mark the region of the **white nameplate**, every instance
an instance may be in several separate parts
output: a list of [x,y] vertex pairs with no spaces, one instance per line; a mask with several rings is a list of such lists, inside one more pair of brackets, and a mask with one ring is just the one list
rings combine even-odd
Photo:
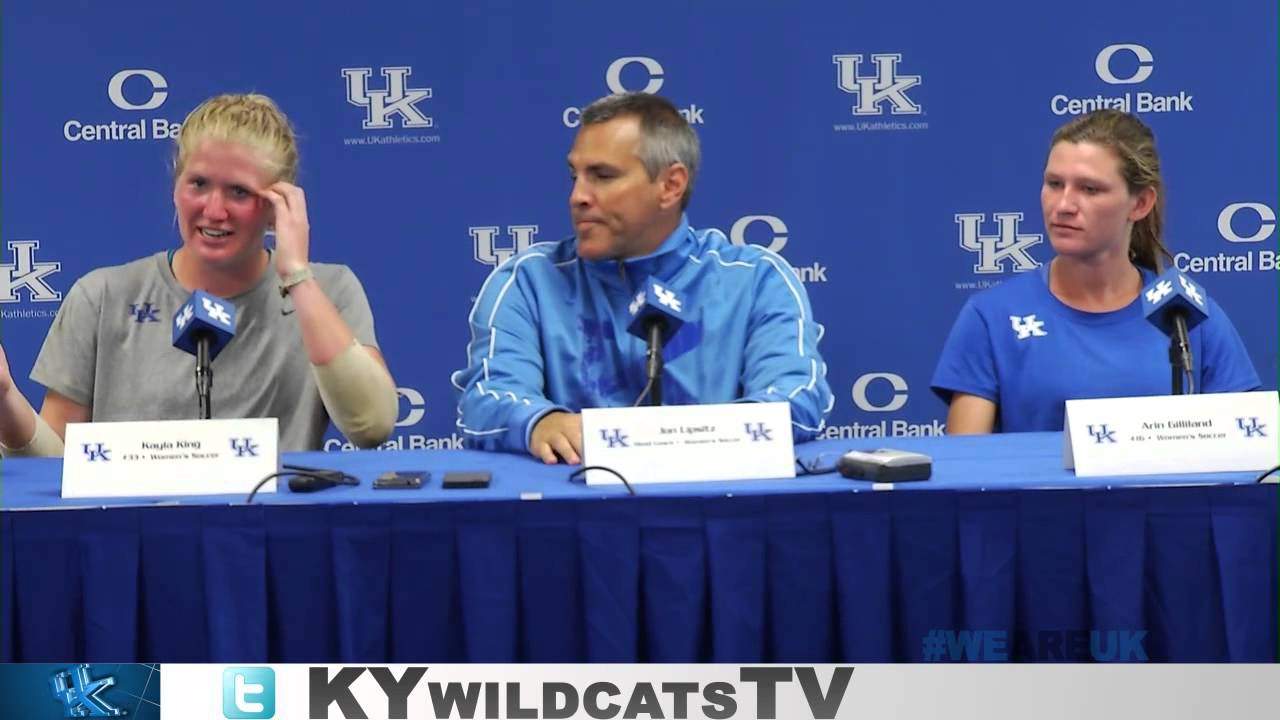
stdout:
[[[61,496],[65,498],[232,494],[247,495],[260,480],[278,470],[278,422],[276,418],[77,423],[67,425]],[[275,492],[274,479],[265,484],[258,492]]]
[[1064,465],[1081,477],[1099,476],[1251,471],[1263,471],[1280,463],[1280,398],[1275,390],[1260,392],[1070,400],[1066,401]]
[[[748,403],[589,409],[583,410],[584,464],[608,467],[621,474],[632,484],[643,483],[778,478],[796,476],[789,402]],[[619,479],[606,471],[590,470],[586,474],[587,484],[621,484]]]

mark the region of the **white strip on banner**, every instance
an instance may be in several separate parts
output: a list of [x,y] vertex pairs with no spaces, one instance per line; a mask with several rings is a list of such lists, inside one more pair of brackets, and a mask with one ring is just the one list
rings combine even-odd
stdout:
[[677,720],[747,718],[930,718],[997,720],[1077,720],[1082,717],[1189,719],[1216,717],[1244,720],[1275,717],[1274,688],[1280,677],[1280,665],[1054,665],[815,665],[537,665],[253,666],[164,664],[160,717],[165,720],[226,720],[500,718],[611,720],[615,718]]

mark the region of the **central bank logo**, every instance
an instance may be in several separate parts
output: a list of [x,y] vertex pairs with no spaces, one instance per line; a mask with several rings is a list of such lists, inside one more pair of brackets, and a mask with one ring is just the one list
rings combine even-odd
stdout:
[[111,119],[68,119],[63,124],[63,137],[70,142],[104,142],[146,140],[169,140],[177,137],[182,124],[162,117],[138,117],[135,113],[157,110],[165,103],[169,95],[169,84],[164,75],[155,69],[141,68],[129,68],[117,71],[106,82],[106,95],[113,107],[132,114]]
[[128,711],[115,707],[99,695],[115,684],[115,678],[111,676],[94,679],[90,678],[90,665],[80,664],[54,675],[49,679],[53,696],[63,704],[64,718],[105,717],[117,717],[126,715]]
[[[665,81],[665,72],[663,67],[655,58],[637,56],[619,58],[613,61],[606,70],[606,84],[612,94],[620,94],[635,91],[651,94],[656,93],[661,89]],[[622,75],[624,70],[632,64],[641,66],[647,77],[643,87],[629,87],[623,83]]]
[[275,678],[274,669],[267,667],[227,667],[223,673],[223,716],[231,720],[256,720],[273,718],[275,714]]
[[1194,96],[1184,90],[1179,90],[1174,94],[1163,94],[1147,91],[1130,91],[1128,86],[1143,84],[1154,76],[1156,64],[1154,53],[1146,46],[1134,43],[1116,43],[1101,48],[1093,58],[1093,70],[1099,80],[1122,91],[1117,94],[1097,94],[1091,97],[1071,97],[1065,94],[1054,95],[1050,101],[1050,108],[1054,115],[1078,115],[1101,109],[1113,109],[1129,113],[1160,113],[1193,111]]
[[[872,372],[860,376],[853,385],[851,393],[854,406],[865,412],[893,412],[905,407],[909,398],[909,386],[903,377],[895,373],[883,372]],[[888,387],[887,399],[881,388],[885,383]],[[878,388],[873,392],[872,387]],[[872,394],[876,399],[872,400]]]
[[[1141,83],[1149,78],[1154,70],[1154,56],[1146,46],[1125,43],[1109,45],[1101,50],[1095,58],[1095,70],[1099,78],[1109,84],[1116,85]],[[1131,62],[1118,74],[1113,69],[1113,63],[1118,56],[1123,60],[1131,58]]]
[[21,301],[17,290],[25,289],[31,302],[59,302],[62,298],[62,293],[56,290],[45,281],[46,277],[60,271],[60,262],[54,261],[40,262],[36,260],[36,250],[41,246],[38,240],[14,240],[7,243],[13,257],[12,263],[0,264],[0,303],[15,303]]
[[[122,110],[139,111],[152,110],[161,107],[168,97],[168,84],[166,78],[157,71],[149,69],[125,69],[116,73],[108,82],[108,95],[114,105]],[[130,96],[142,101],[135,102],[125,95],[125,84],[135,77],[140,79],[129,84],[133,86],[145,85],[146,89],[140,94],[131,89]]]
[[[666,72],[662,64],[655,58],[644,56],[625,56],[613,60],[605,70],[605,84],[610,94],[620,94],[628,92],[658,93],[666,82]],[[705,108],[699,106],[695,103],[683,108],[679,108],[679,112],[690,125],[701,125],[706,123],[703,115]],[[567,107],[562,114],[562,121],[566,127],[578,127],[581,123],[581,107]]]
[[403,128],[430,128],[434,126],[433,118],[424,114],[418,106],[420,101],[434,97],[430,87],[410,88],[408,79],[413,68],[406,66],[381,67],[384,88],[370,88],[371,68],[344,68],[340,71],[346,80],[346,98],[348,103],[365,109],[366,116],[361,125],[365,129],[389,129],[395,127],[391,119],[398,117]]
[[1029,248],[1042,242],[1043,238],[1041,234],[1022,234],[1019,228],[1024,216],[1022,212],[997,212],[992,215],[998,229],[996,235],[982,235],[981,228],[986,216],[982,213],[960,213],[955,215],[955,221],[959,226],[959,244],[965,250],[978,254],[978,262],[973,267],[975,273],[986,274],[1005,272],[1006,261],[1010,263],[1013,272],[1027,272],[1037,269],[1041,264],[1027,252]]
[[1214,251],[1194,255],[1188,252],[1177,252],[1174,256],[1174,265],[1181,272],[1207,273],[1242,272],[1274,272],[1280,269],[1280,253],[1275,248],[1274,238],[1276,234],[1277,214],[1275,207],[1267,203],[1255,202],[1232,202],[1223,207],[1216,217],[1216,227],[1221,238],[1233,246],[1227,251]]
[[[730,242],[739,246],[752,244],[763,247],[773,253],[781,254],[782,250],[787,247],[789,240],[789,228],[780,217],[762,214],[739,217],[731,226],[728,235]],[[827,274],[829,267],[819,262],[815,261],[807,265],[791,265],[792,269],[803,283],[807,284],[828,282]]]
[[[789,234],[788,227],[782,219],[776,216],[768,215],[750,215],[739,218],[730,228],[729,239],[733,244],[741,246],[747,244],[747,230],[754,225],[761,224],[766,226],[770,234],[765,242],[754,242],[754,244],[764,247],[773,253],[781,253],[788,243]],[[753,233],[758,232],[753,229]]]
[[479,263],[497,267],[514,255],[526,249],[532,244],[539,230],[538,225],[512,225],[506,227],[505,235],[510,238],[509,242],[503,241],[500,246],[499,239],[503,234],[501,226],[477,226],[468,228],[474,247],[474,259]]
[[885,103],[889,103],[890,112],[894,115],[916,115],[922,113],[921,106],[912,101],[907,91],[921,84],[921,76],[901,74],[898,67],[903,55],[895,53],[870,55],[875,71],[863,75],[863,54],[834,55],[832,59],[837,68],[837,86],[844,92],[854,96],[857,103],[851,107],[854,116],[883,115]]
[[425,417],[425,398],[420,392],[413,388],[405,387],[400,387],[396,389],[398,400],[402,399],[406,402],[400,404],[400,407],[408,407],[404,412],[398,412],[398,417],[394,427],[407,427],[417,425]]
[[[1229,204],[1220,212],[1217,222],[1218,230],[1224,239],[1232,243],[1256,243],[1265,241],[1274,235],[1277,217],[1275,211],[1267,204],[1255,202],[1239,202]],[[1245,228],[1253,228],[1256,224],[1256,229],[1250,230]]]

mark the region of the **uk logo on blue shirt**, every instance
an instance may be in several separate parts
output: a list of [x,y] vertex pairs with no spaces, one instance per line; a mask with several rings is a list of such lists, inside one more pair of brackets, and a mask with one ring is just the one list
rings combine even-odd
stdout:
[[1024,316],[1010,316],[1012,328],[1016,333],[1018,340],[1022,340],[1032,337],[1042,337],[1048,334],[1044,329],[1044,321],[1037,320],[1035,314]]

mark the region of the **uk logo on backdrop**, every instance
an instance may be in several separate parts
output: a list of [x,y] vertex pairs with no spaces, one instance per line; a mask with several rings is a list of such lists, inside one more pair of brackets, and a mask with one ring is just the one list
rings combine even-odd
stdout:
[[114,110],[106,110],[93,117],[70,118],[63,123],[62,134],[65,140],[72,143],[121,142],[155,140],[169,141],[177,136],[182,123],[153,113],[163,107],[169,96],[169,82],[161,72],[152,68],[127,68],[116,71],[105,81],[104,96]]
[[[61,271],[61,263],[39,254],[40,242],[36,240],[11,240],[6,243],[9,257],[0,256],[0,315],[5,320],[54,316],[63,294],[56,286],[52,276]],[[26,307],[6,307],[15,304]]]
[[873,130],[923,130],[928,128],[928,122],[918,118],[926,113],[916,96],[923,83],[923,76],[912,71],[901,53],[833,54],[832,61],[835,66],[836,87],[851,101],[848,116],[832,126],[836,132],[856,132]]
[[1216,217],[1216,229],[1224,243],[1218,252],[1195,254],[1183,251],[1177,252],[1174,257],[1175,266],[1182,272],[1204,273],[1273,272],[1280,270],[1280,256],[1271,240],[1275,235],[1277,214],[1272,206],[1262,202],[1231,202],[1223,207]]
[[1176,85],[1176,78],[1161,75],[1156,54],[1146,45],[1129,42],[1121,42],[1108,45],[1098,50],[1094,56],[1091,69],[1101,84],[1093,96],[1072,96],[1064,93],[1054,94],[1049,103],[1051,112],[1057,116],[1078,115],[1106,108],[1140,114],[1173,113],[1194,111],[1195,98],[1192,94]]
[[[361,128],[372,133],[364,136],[342,138],[345,146],[374,146],[404,144],[432,144],[440,142],[441,136],[433,131],[437,129],[436,119],[430,112],[428,102],[435,97],[433,88],[422,85],[412,78],[414,70],[412,66],[385,66],[375,69],[371,67],[349,67],[340,69],[344,84],[346,102],[362,111]],[[395,134],[382,131],[401,131]]]
[[[620,94],[628,92],[638,92],[657,94],[664,87],[667,77],[667,72],[661,62],[655,58],[646,56],[625,56],[614,59],[605,69],[604,84],[609,94]],[[695,103],[683,106],[677,105],[680,113],[690,125],[702,125],[706,123],[705,108]],[[581,124],[582,107],[570,106],[562,110],[562,121],[565,127],[576,128]],[[593,94],[588,90],[588,100],[595,100],[601,93]]]
[[540,228],[535,224],[525,224],[523,225],[493,226],[473,226],[468,228],[473,244],[475,261],[481,264],[495,267],[505,262],[515,254],[523,251],[533,244]]
[[[728,237],[731,243],[739,246],[754,244],[780,255],[790,240],[790,231],[784,220],[780,216],[761,214],[753,214],[740,217],[730,226]],[[817,261],[797,265],[788,256],[787,261],[802,282],[808,284],[828,283],[829,266]]]
[[1021,228],[1025,215],[1020,212],[994,212],[989,222],[985,213],[956,213],[954,219],[959,228],[959,244],[961,248],[976,255],[973,272],[983,276],[1008,272],[1028,272],[1039,268],[1041,264],[1029,252],[1030,248],[1043,242],[1042,234],[1023,232]]

